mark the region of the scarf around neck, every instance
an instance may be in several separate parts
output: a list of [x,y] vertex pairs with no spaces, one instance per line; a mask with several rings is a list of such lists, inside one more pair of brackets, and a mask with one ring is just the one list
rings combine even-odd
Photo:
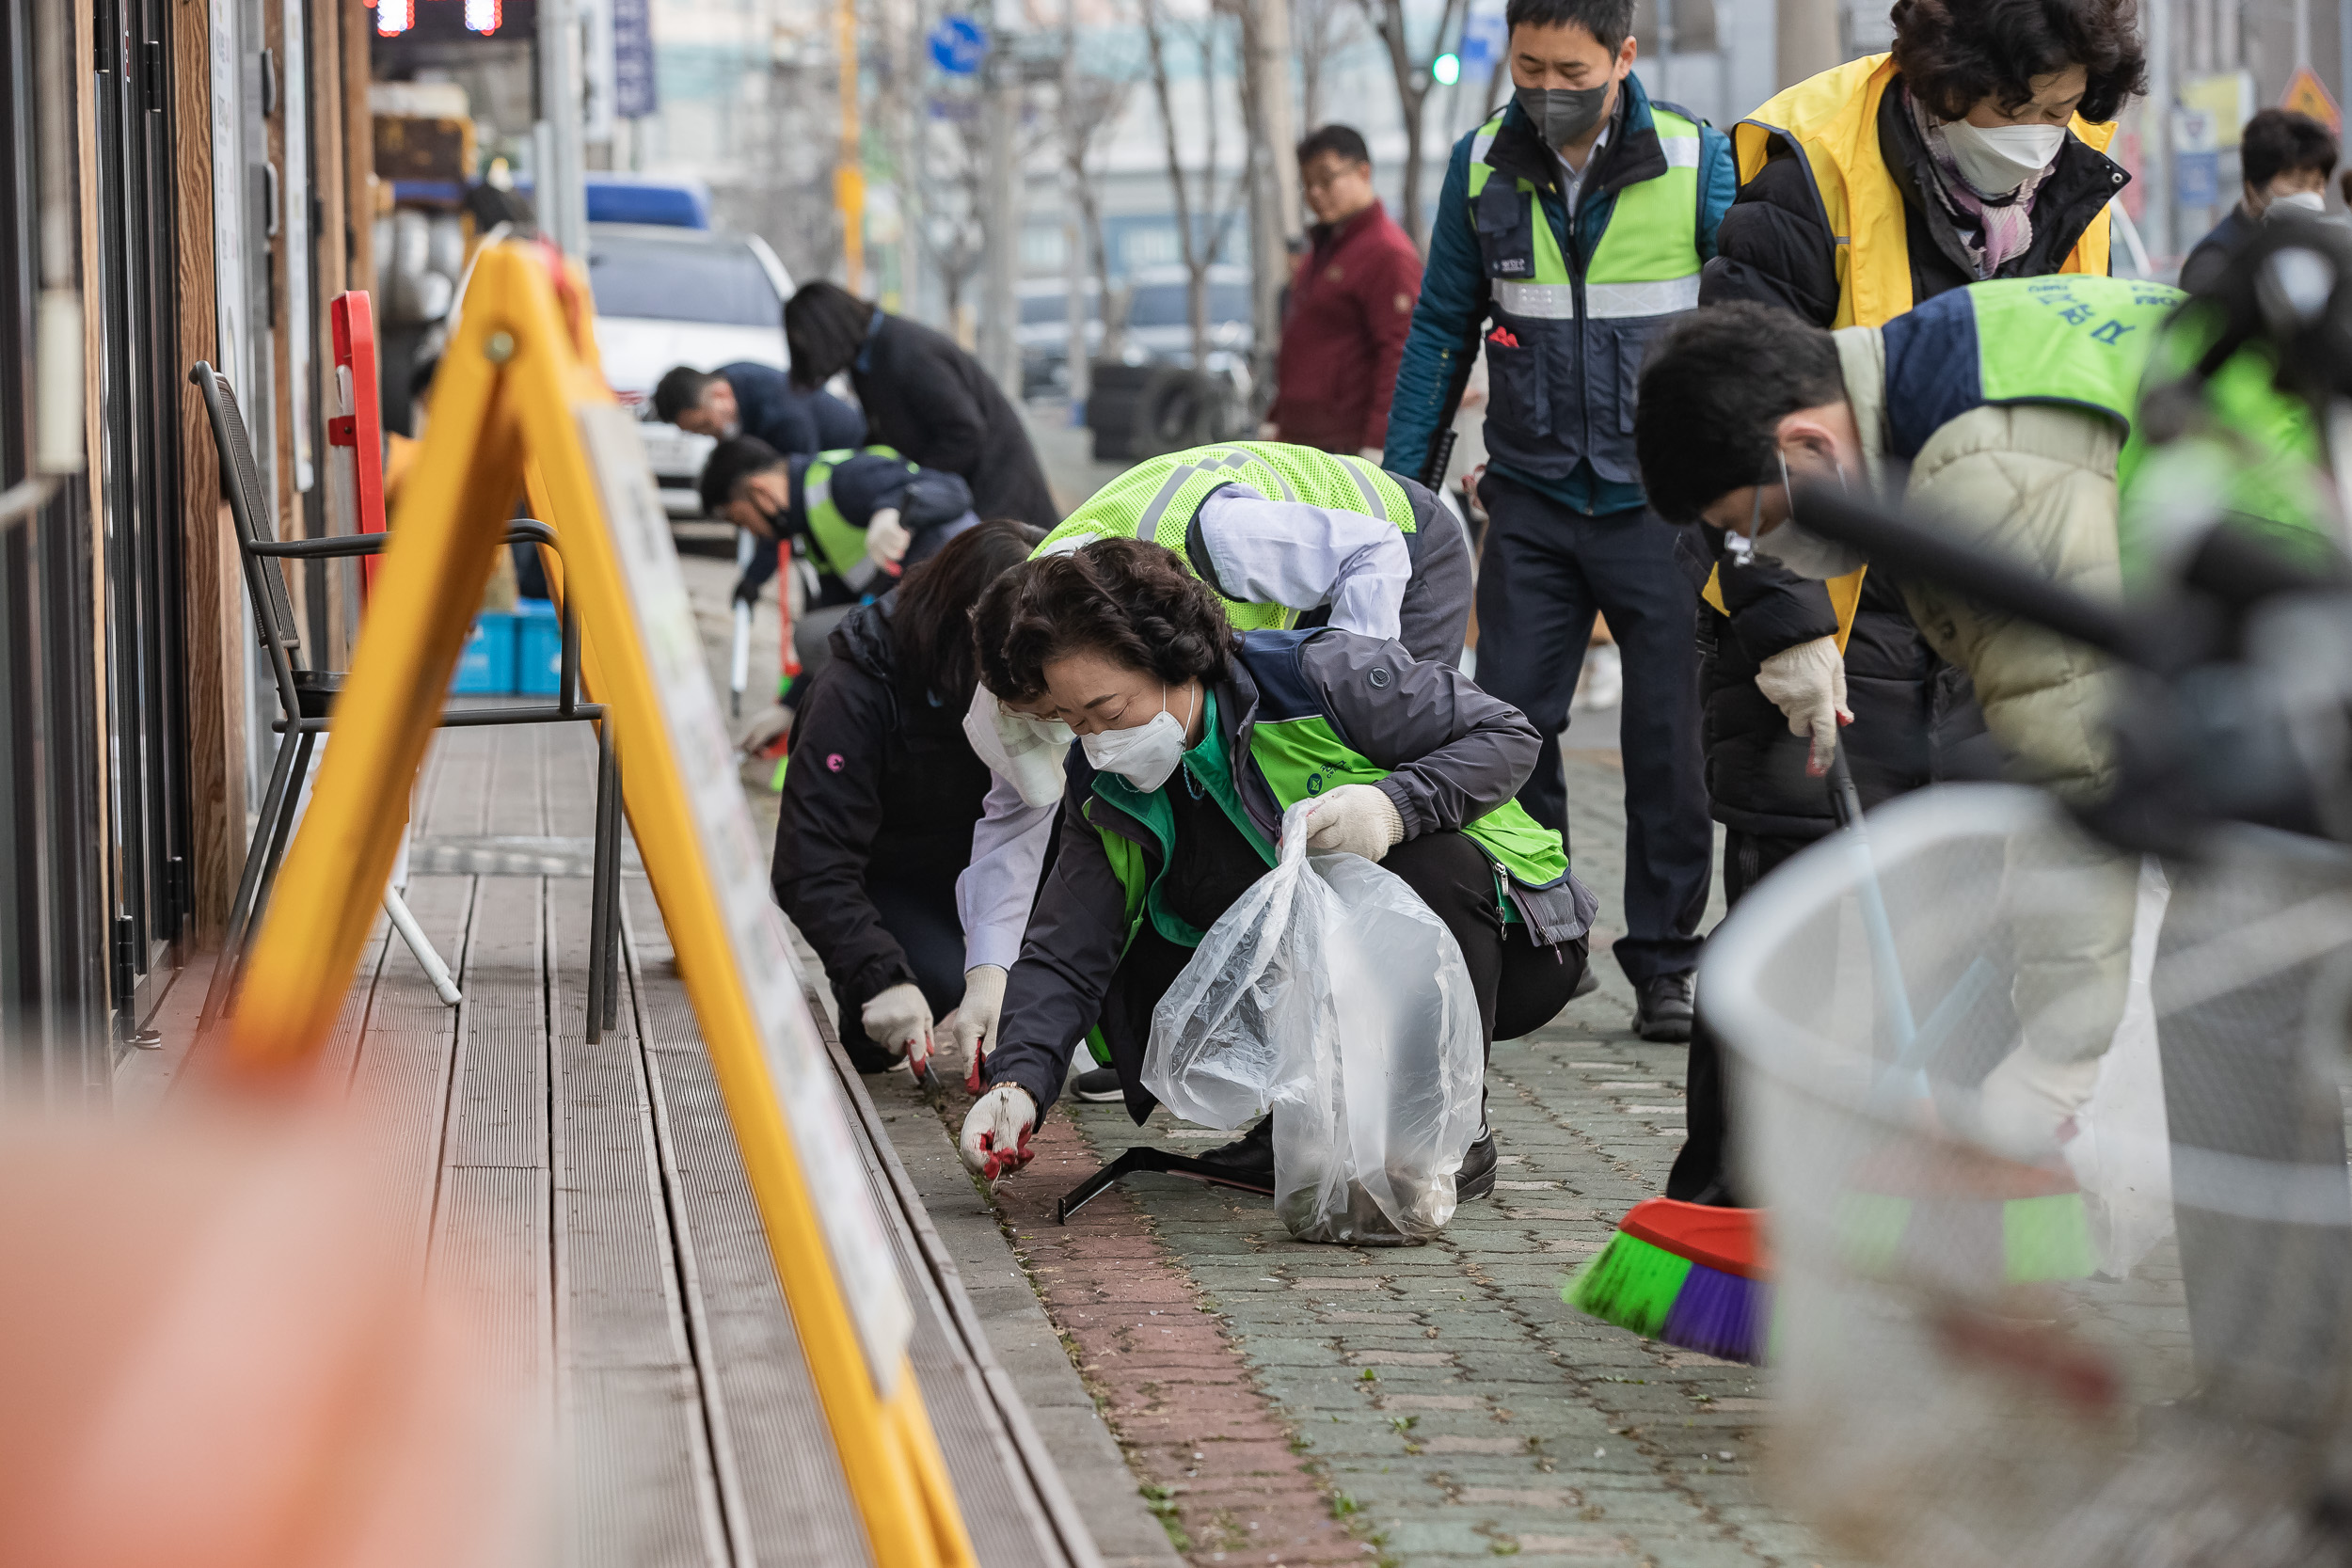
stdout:
[[1903,87],[1905,104],[1927,150],[1935,178],[1928,183],[1952,220],[1978,279],[1991,278],[2007,261],[2025,254],[2031,246],[2033,234],[2031,210],[2037,189],[2055,167],[2055,163],[2028,177],[2013,193],[1988,194],[1975,188],[1961,173],[1939,121]]

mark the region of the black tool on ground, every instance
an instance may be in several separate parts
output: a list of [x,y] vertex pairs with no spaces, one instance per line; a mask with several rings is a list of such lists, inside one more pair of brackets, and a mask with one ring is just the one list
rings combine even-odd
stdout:
[[1450,425],[1439,433],[1428,464],[1418,477],[1421,483],[1434,492],[1441,489],[1458,433]]
[[1262,1196],[1272,1196],[1273,1185],[1237,1178],[1230,1169],[1150,1146],[1135,1146],[1070,1190],[1057,1201],[1055,1212],[1057,1223],[1066,1224],[1077,1211],[1124,1177],[1136,1173],[1169,1174]]

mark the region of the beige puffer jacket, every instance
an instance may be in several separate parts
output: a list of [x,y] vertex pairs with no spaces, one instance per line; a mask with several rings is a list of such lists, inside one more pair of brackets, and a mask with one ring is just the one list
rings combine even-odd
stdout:
[[[1907,510],[1932,518],[1976,546],[2009,556],[2062,587],[2105,601],[2121,598],[2116,466],[2122,436],[2113,421],[2088,411],[2047,404],[1973,408],[1939,428],[1914,459],[1903,492]],[[2109,1045],[2123,1006],[2139,860],[2083,839],[2072,855],[2054,856],[2039,843],[2029,863],[2012,863],[2006,890],[2016,929],[2019,975],[2012,997],[2034,1061],[2010,1058],[1987,1085],[1988,1097],[2015,1090],[2028,1101],[2029,1121],[2045,1105],[2060,1120],[2088,1098],[2099,1057]],[[1970,673],[1990,731],[2010,760],[2010,776],[2073,800],[2096,800],[2114,784],[2114,761],[2106,723],[2115,676],[2094,652],[1931,584],[1905,583],[1905,603],[1937,654]],[[1874,484],[1884,494],[1892,481],[1883,451],[1884,365],[1878,331],[1854,327],[1836,334],[1845,378]]]

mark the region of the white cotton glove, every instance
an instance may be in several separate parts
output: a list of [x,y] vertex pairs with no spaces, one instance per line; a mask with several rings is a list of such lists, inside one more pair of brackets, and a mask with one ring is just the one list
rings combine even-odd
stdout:
[[904,1054],[918,1079],[922,1076],[932,1049],[932,1017],[919,987],[910,981],[884,990],[867,1002],[861,1012],[861,1022],[871,1041],[896,1056]]
[[991,1182],[1026,1164],[1032,1157],[1030,1143],[1036,1121],[1036,1106],[1027,1092],[1017,1085],[1007,1083],[991,1087],[973,1106],[966,1118],[959,1143],[960,1155],[969,1169]]
[[1347,784],[1323,795],[1311,806],[1303,823],[1311,851],[1355,853],[1376,863],[1405,835],[1401,816],[1387,793],[1370,784]]
[[899,510],[894,508],[878,508],[870,515],[866,532],[866,555],[876,565],[887,570],[895,569],[907,551],[912,538],[910,531],[901,525]]
[[1817,777],[1826,774],[1834,755],[1839,723],[1851,723],[1853,716],[1847,705],[1847,686],[1843,659],[1834,637],[1825,636],[1787,649],[1763,660],[1755,682],[1763,694],[1784,712],[1791,734],[1810,736],[1811,746],[1807,772]]
[[966,988],[955,1011],[946,1019],[945,1026],[950,1032],[968,1088],[978,1094],[980,1067],[986,1051],[995,1043],[1008,975],[1005,967],[985,963],[965,971]]

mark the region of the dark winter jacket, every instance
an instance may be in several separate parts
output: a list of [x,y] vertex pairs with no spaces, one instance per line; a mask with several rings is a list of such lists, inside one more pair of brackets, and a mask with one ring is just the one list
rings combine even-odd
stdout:
[[803,391],[793,387],[787,372],[756,362],[735,362],[721,366],[715,373],[725,380],[736,397],[742,434],[761,439],[779,452],[788,455],[858,447],[866,443],[866,420],[856,409],[824,390]]
[[[1702,605],[1699,627],[1708,778],[1713,816],[1731,828],[1766,836],[1819,837],[1836,826],[1824,783],[1804,773],[1809,741],[1789,732],[1784,715],[1754,685],[1763,659],[1836,629],[1826,589],[1765,561],[1722,578],[1728,618]],[[1867,578],[1846,659],[1850,702],[1857,721],[1840,735],[1866,806],[1942,777],[1974,771],[1984,728],[1966,677],[1934,657],[1912,623],[1893,579],[1876,572]],[[1740,191],[1718,234],[1718,254],[1702,274],[1701,306],[1744,299],[1780,305],[1826,328],[1836,317],[1839,295],[1835,247],[1802,157],[1775,143],[1763,168]],[[1882,153],[1903,197],[1914,305],[1977,280],[1949,218],[1922,184],[1932,178],[1929,155],[1899,93],[1890,90],[1883,98],[1878,120]],[[2053,275],[2123,182],[2119,166],[2071,135],[2036,198],[2033,245],[1997,270],[2000,277]]]
[[[850,527],[865,530],[876,509],[896,508],[912,538],[901,566],[910,568],[935,553],[953,535],[947,527],[974,516],[973,498],[963,478],[949,471],[910,468],[902,458],[859,451],[830,465],[827,485],[832,502]],[[818,453],[796,453],[787,457],[789,502],[786,513],[771,521],[818,572],[820,608],[854,602],[866,594],[841,578],[814,531],[805,499],[805,477]],[[750,564],[739,578],[733,596],[752,603],[780,566],[777,538],[758,540]]]
[[[1430,233],[1429,253],[1391,403],[1382,467],[1393,472],[1421,478],[1461,400],[1491,310],[1493,290],[1469,197],[1471,159],[1484,132],[1475,130],[1459,137],[1452,151]],[[1542,209],[1562,256],[1580,276],[1601,244],[1625,186],[1664,176],[1670,170],[1639,73],[1628,73],[1609,132],[1580,186],[1577,212],[1571,216],[1563,206],[1557,160],[1515,102],[1507,106],[1485,153],[1486,163],[1506,177],[1524,177],[1540,189]],[[1492,468],[1576,511],[1590,515],[1631,509],[1644,503],[1640,485],[1605,479],[1585,460],[1565,478],[1546,478],[1496,461]],[[1733,198],[1737,179],[1729,140],[1712,126],[1702,126],[1695,236],[1701,257],[1714,256],[1718,225]],[[1612,378],[1620,407],[1630,411],[1639,365],[1588,364],[1586,376]]]
[[[1043,1111],[1058,1097],[1073,1050],[1097,1022],[1128,1091],[1128,1109],[1139,1123],[1154,1102],[1137,1085],[1157,990],[1134,974],[1125,942],[1129,925],[1124,889],[1104,847],[1103,830],[1141,842],[1152,878],[1162,869],[1156,839],[1095,794],[1095,771],[1076,745],[1070,752],[1057,857],[1041,888],[1004,998],[1000,1044],[988,1059],[988,1081],[1018,1083]],[[1399,643],[1327,630],[1249,633],[1247,648],[1282,668],[1283,709],[1312,702],[1359,753],[1391,771],[1379,784],[1398,807],[1406,838],[1462,826],[1508,802],[1533,768],[1541,745],[1534,727],[1518,710],[1484,693],[1450,666],[1414,660]],[[1238,657],[1227,682],[1215,686],[1216,716],[1230,758],[1248,753],[1248,732],[1275,702]],[[1261,784],[1241,790],[1258,833],[1271,844],[1279,834],[1279,805]]]
[[1060,515],[1019,413],[977,359],[946,337],[920,324],[878,311],[876,326],[851,366],[851,378],[867,420],[869,441],[892,447],[918,465],[963,475],[973,492],[975,511],[984,519],[1010,517],[1050,531]]
[[[1707,781],[1713,817],[1735,831],[1765,837],[1811,840],[1837,826],[1826,779],[1806,776],[1809,743],[1789,732],[1784,714],[1755,684],[1764,657],[1837,630],[1826,594],[1788,591],[1799,580],[1770,561],[1734,567],[1718,553],[1722,590],[1733,614],[1727,618],[1703,606],[1699,623]],[[1965,675],[1935,657],[1920,638],[1893,574],[1875,569],[1867,575],[1845,657],[1849,705],[1856,721],[1839,735],[1866,808],[1941,778],[1963,777],[1998,765],[1995,757],[1971,763],[1981,748],[1962,749],[1984,730]]]
[[[1781,305],[1825,328],[1836,324],[1839,296],[1836,251],[1843,239],[1831,235],[1806,163],[1787,142],[1774,141],[1764,167],[1740,190],[1716,236],[1716,254],[1703,271],[1701,305],[1745,299]],[[1902,196],[1914,305],[1978,280],[1945,207],[1924,188],[1935,178],[1927,150],[1900,93],[1890,88],[1882,97],[1878,119],[1881,153]],[[1994,275],[2002,278],[2057,274],[2081,236],[2128,180],[2122,166],[2074,135],[2067,136],[2056,166],[2038,188],[2033,208],[2033,239],[2027,251],[2008,261]]]
[[771,875],[774,896],[822,961],[845,1019],[854,1018],[876,993],[917,978],[897,941],[883,927],[867,888],[884,881],[926,891],[951,902],[956,876],[970,860],[972,837],[992,776],[961,735],[964,701],[941,702],[900,672],[890,631],[896,593],[850,613],[831,635],[832,660],[810,684],[799,710],[781,802]]
[[2191,293],[2208,291],[2224,276],[2236,250],[2260,229],[2261,219],[2249,217],[2242,202],[2233,205],[2218,223],[2189,251],[2182,265],[2178,286]]

